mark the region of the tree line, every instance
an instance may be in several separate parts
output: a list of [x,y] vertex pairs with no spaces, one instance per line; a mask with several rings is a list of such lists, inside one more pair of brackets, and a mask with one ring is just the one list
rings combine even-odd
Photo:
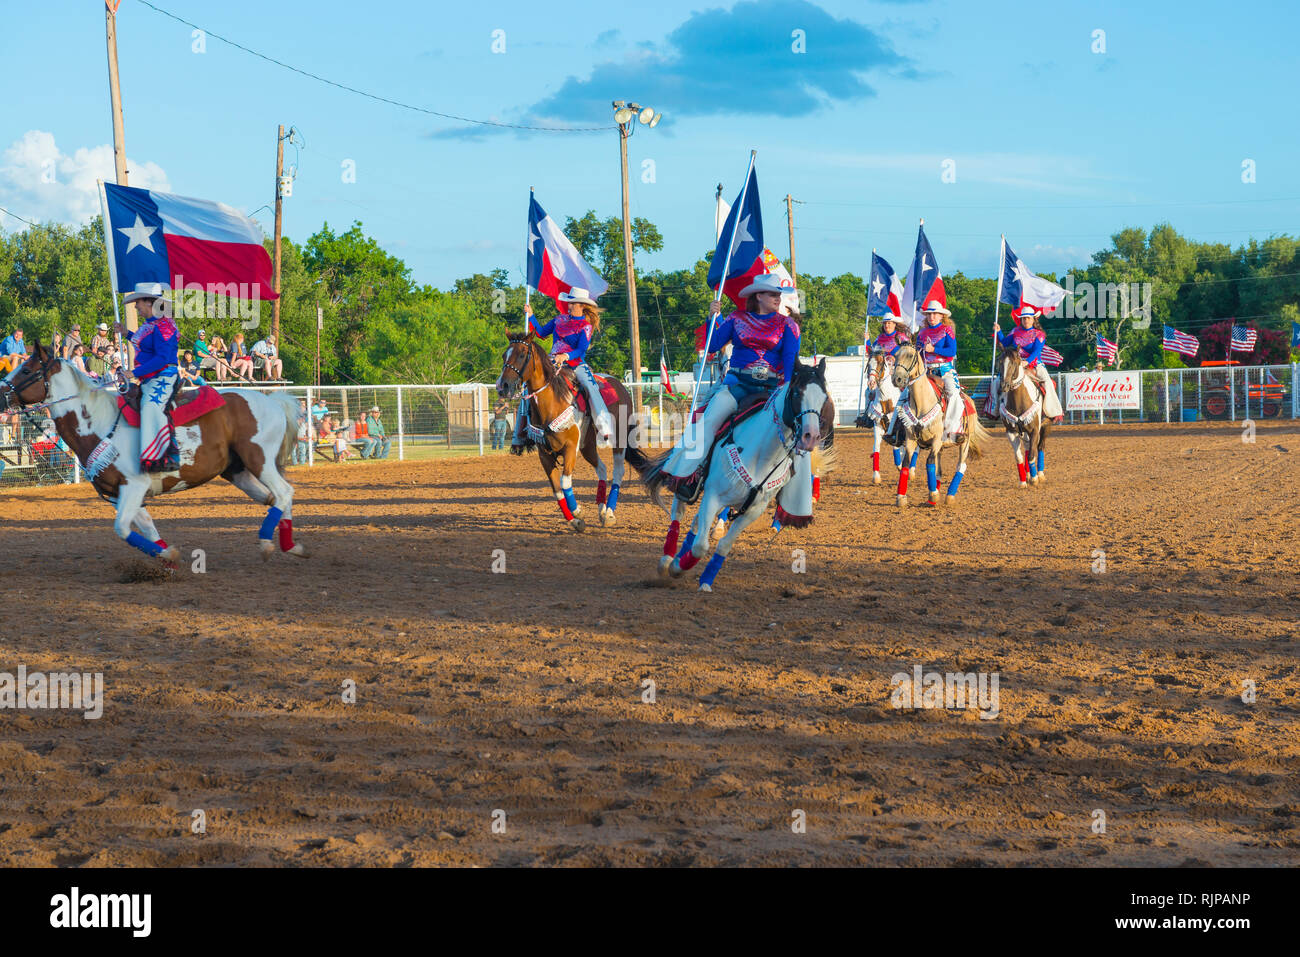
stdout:
[[[523,329],[524,288],[503,267],[459,279],[445,291],[413,281],[410,268],[355,223],[338,233],[327,222],[304,242],[282,241],[281,350],[286,376],[298,382],[313,382],[320,307],[320,371],[322,383],[449,383],[492,380],[498,375],[506,331]],[[1200,359],[1224,359],[1232,317],[1261,331],[1255,352],[1233,356],[1246,364],[1290,362],[1290,322],[1300,320],[1300,240],[1284,234],[1235,246],[1191,241],[1165,222],[1149,230],[1122,228],[1087,266],[1071,270],[1073,288],[1109,291],[1110,312],[1100,319],[1081,295],[1071,316],[1060,309],[1044,321],[1049,343],[1065,357],[1064,369],[1082,368],[1094,362],[1096,333],[1118,342],[1123,367],[1180,367],[1184,360],[1160,348],[1165,323],[1201,338]],[[50,223],[0,235],[0,330],[23,326],[28,340],[112,320],[113,312],[101,223],[98,217],[80,228]],[[706,285],[711,249],[687,269],[637,271],[642,363],[655,376],[661,348],[671,369],[692,368],[696,328],[704,319],[712,294]],[[611,285],[602,299],[603,322],[588,359],[597,371],[626,372],[630,361],[622,220],[590,212],[565,222],[566,235]],[[832,278],[801,272],[803,352],[835,355],[862,342],[867,295],[864,278],[850,272]],[[959,271],[943,277],[958,339],[960,373],[977,374],[989,369],[996,278],[970,277]],[[200,327],[229,341],[242,324],[235,303],[213,302],[214,314],[177,317],[184,345],[190,345]],[[638,216],[632,224],[634,255],[661,251],[664,239],[655,224]],[[262,302],[258,327],[245,333],[255,340],[270,332],[271,306]],[[556,311],[548,298],[534,295],[532,305],[543,322]],[[999,310],[1003,329],[1010,328],[1009,306]],[[1051,277],[1066,286],[1066,275]]]

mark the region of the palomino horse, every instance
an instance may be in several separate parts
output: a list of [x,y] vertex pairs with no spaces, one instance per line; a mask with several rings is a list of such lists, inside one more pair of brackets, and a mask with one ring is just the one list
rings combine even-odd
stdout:
[[[872,350],[868,363],[869,372],[867,379],[867,408],[854,423],[859,427],[871,426],[873,430],[873,484],[881,485],[880,464],[880,450],[890,418],[900,397],[900,393],[892,380],[894,357],[883,349],[878,348]],[[893,455],[895,466],[902,470],[902,449],[894,446]],[[914,452],[909,465],[910,476],[915,477],[916,456]]]
[[[811,516],[797,518],[785,512],[778,497],[783,489],[800,487],[809,501],[813,498],[813,474],[825,474],[834,461],[800,463],[800,456],[814,454],[829,435],[836,415],[826,389],[824,358],[816,367],[796,362],[791,381],[774,390],[765,402],[760,399],[741,408],[758,408],[736,424],[727,441],[717,441],[704,467],[705,478],[698,509],[679,552],[677,549],[682,500],[675,491],[670,510],[670,524],[659,566],[660,573],[678,577],[698,563],[710,551],[710,533],[722,512],[730,510],[730,524],[700,578],[700,590],[711,593],[713,581],[740,533],[766,512],[770,503],[777,498],[777,522],[796,526],[811,523]],[[641,465],[634,464],[654,503],[662,505],[659,492],[672,478],[662,470],[671,450]]]
[[292,538],[293,489],[281,473],[296,440],[298,407],[293,397],[233,389],[216,391],[225,402],[174,430],[181,461],[180,471],[150,474],[141,471],[139,429],[126,423],[114,389],[106,389],[36,341],[32,355],[0,384],[5,409],[38,405],[48,407],[59,435],[80,461],[97,492],[116,508],[115,531],[120,538],[147,554],[171,562],[179,557],[179,549],[162,541],[143,503],[148,497],[198,486],[220,475],[269,510],[258,534],[263,559],[273,552],[277,528],[282,551],[304,557],[308,552]]
[[1021,488],[1045,482],[1045,442],[1052,423],[1043,413],[1042,394],[1038,382],[1029,373],[1029,368],[1017,348],[1013,346],[1003,349],[1002,361],[1001,394],[1006,407],[1002,419],[1015,457]]
[[[892,377],[895,387],[909,394],[899,413],[905,424],[904,458],[911,456],[914,448],[927,447],[929,452],[926,464],[930,506],[938,505],[938,467],[940,451],[946,446],[955,445],[959,452],[959,461],[948,488],[946,502],[954,503],[966,467],[968,455],[980,456],[991,435],[981,425],[973,405],[962,392],[957,397],[966,404],[963,420],[964,432],[954,441],[946,439],[943,426],[943,411],[938,392],[926,372],[921,354],[911,344],[899,348]],[[903,508],[907,503],[908,472],[900,471],[896,504]]]
[[557,371],[538,340],[529,333],[511,333],[496,387],[499,396],[509,399],[524,387],[530,415],[527,422],[528,438],[537,445],[541,464],[550,482],[563,517],[576,532],[586,528],[572,486],[573,472],[579,450],[596,471],[598,481],[596,498],[601,525],[613,525],[626,461],[637,467],[646,460],[632,440],[630,424],[632,408],[631,397],[621,382],[608,376],[595,376],[608,383],[616,395],[616,402],[606,404],[616,424],[613,448],[612,483],[607,487],[607,470],[597,451],[596,433],[590,412],[582,413],[576,408],[575,393],[582,387]]

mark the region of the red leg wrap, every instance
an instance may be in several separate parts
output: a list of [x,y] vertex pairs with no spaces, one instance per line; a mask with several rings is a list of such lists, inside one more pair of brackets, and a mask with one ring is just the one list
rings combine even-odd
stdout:
[[813,486],[812,497],[814,502],[819,501],[820,495],[820,476],[813,476]]
[[288,551],[294,547],[292,527],[292,519],[281,519],[278,524],[281,551]]
[[905,459],[904,465],[900,472],[898,486],[898,495],[907,495],[910,472]]
[[1022,461],[1017,463],[1018,472],[1020,481],[1023,483],[1027,481],[1027,466],[1025,462]]
[[687,552],[687,554],[679,560],[679,567],[683,570],[688,570],[698,563],[699,559],[691,552]]
[[163,549],[166,550],[168,546],[166,542],[161,539],[156,540],[156,544]]
[[674,519],[670,524],[664,546],[664,555],[669,556],[675,556],[678,545],[679,530],[680,522]]
[[605,480],[599,480],[598,483],[596,497],[596,503],[598,508],[605,505],[607,498],[607,485]]
[[557,499],[557,503],[566,521],[573,521],[574,516],[565,499],[562,497]]
[[880,453],[876,450],[872,455],[873,472],[879,472],[880,466]]

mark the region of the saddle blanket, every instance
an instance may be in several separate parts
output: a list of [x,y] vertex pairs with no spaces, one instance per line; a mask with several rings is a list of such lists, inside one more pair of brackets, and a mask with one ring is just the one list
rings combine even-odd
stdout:
[[[190,397],[183,397],[182,401],[170,410],[170,417],[173,425],[178,426],[185,425],[218,408],[225,405],[225,398],[215,389],[209,386],[203,386]],[[126,423],[133,427],[140,427],[140,413],[138,407],[130,405],[125,396],[119,395],[116,400]]]

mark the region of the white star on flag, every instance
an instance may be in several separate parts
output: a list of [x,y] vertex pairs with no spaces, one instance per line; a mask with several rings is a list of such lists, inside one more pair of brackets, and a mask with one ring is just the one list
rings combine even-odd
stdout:
[[884,284],[879,277],[875,277],[872,282],[873,292],[873,296],[879,297],[882,289],[884,288]]
[[933,266],[927,264],[927,257],[924,255],[922,255],[921,264],[921,270],[922,272],[930,270],[934,268]]
[[751,217],[749,214],[743,216],[736,226],[731,247],[733,253],[745,242],[753,242],[754,238],[749,232],[747,227]]
[[118,228],[117,230],[128,237],[128,246],[125,252],[129,253],[138,246],[144,246],[152,253],[156,253],[151,241],[150,237],[153,232],[157,231],[157,227],[145,226],[139,214],[137,214],[134,225],[128,228]]
[[540,240],[540,236],[530,225],[529,234],[529,238],[528,242],[530,254],[532,254],[535,243]]

